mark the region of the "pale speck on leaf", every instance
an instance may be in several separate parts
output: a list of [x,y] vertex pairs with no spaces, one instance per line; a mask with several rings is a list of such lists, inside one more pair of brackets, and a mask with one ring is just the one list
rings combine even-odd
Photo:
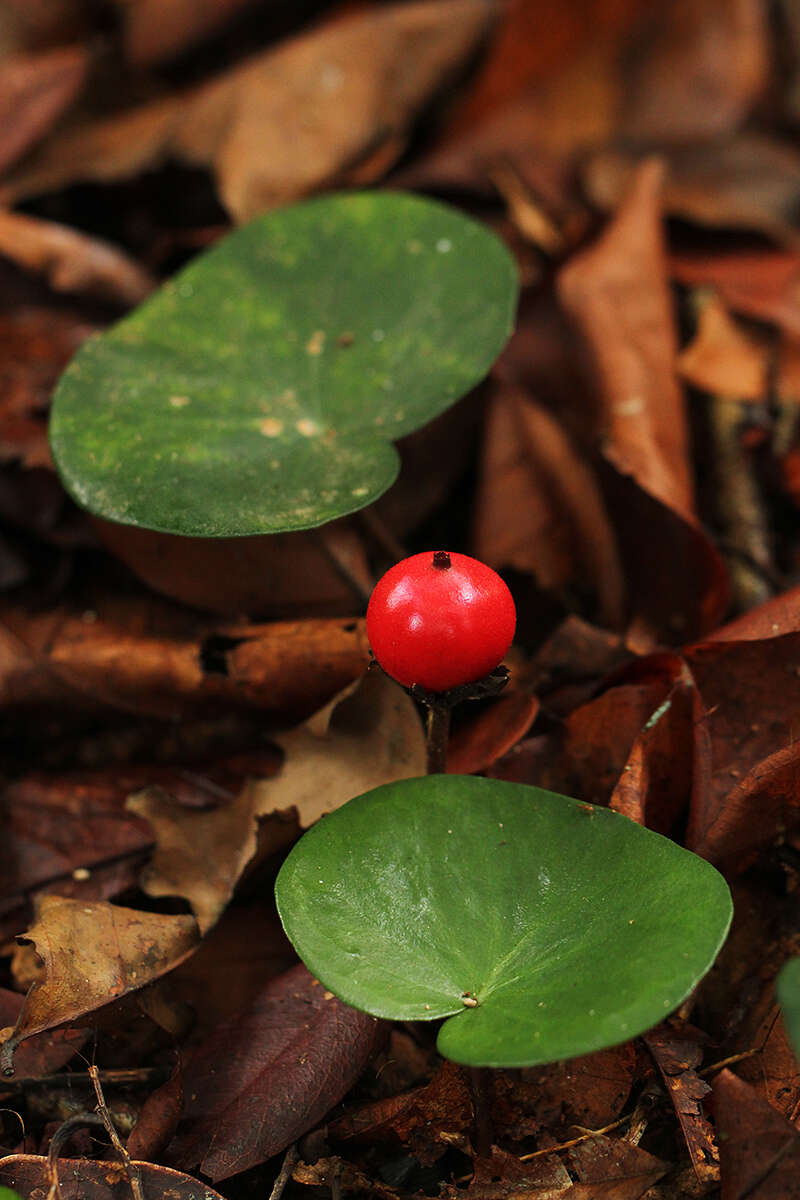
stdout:
[[267,418],[260,422],[259,429],[262,435],[268,437],[278,437],[281,433],[283,429],[283,422],[276,417]]

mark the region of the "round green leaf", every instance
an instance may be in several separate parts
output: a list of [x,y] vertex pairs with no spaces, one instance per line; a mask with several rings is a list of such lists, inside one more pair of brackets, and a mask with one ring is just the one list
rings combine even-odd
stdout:
[[395,480],[399,463],[392,441],[423,426],[483,378],[511,332],[517,292],[517,269],[505,248],[489,230],[447,206],[405,193],[355,192],[326,196],[268,214],[234,232],[180,273],[129,317],[83,346],[59,382],[51,422],[51,449],[66,487],[81,506],[111,521],[189,536],[236,536],[309,528],[365,507]]
[[796,1057],[800,1058],[800,958],[793,958],[783,965],[776,984],[777,997],[781,1007],[783,1017]]
[[279,874],[275,891],[284,927],[304,962],[325,986],[352,1005],[381,1017],[414,1020],[444,1017],[437,1044],[444,1056],[468,1065],[515,1067],[572,1057],[623,1042],[658,1023],[685,998],[712,963],[727,933],[732,913],[731,895],[721,875],[705,861],[620,815],[535,788],[474,777],[433,776],[386,785],[357,798],[313,826],[290,853]]

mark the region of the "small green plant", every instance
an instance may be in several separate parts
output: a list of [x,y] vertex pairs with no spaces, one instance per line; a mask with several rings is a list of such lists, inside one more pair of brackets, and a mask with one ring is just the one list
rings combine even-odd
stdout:
[[[623,1042],[653,1026],[681,1003],[712,964],[726,936],[732,914],[731,896],[722,875],[702,859],[614,812],[528,786],[477,778],[432,774],[386,786],[356,798],[308,831],[288,856],[275,883],[278,908],[287,933],[305,963],[329,989],[354,1006],[381,1017],[410,1020],[444,1019],[437,1046],[443,1055],[469,1066],[521,1067],[580,1055]],[[415,556],[393,567],[376,586],[368,611],[368,629],[377,661],[413,692],[420,682],[432,715],[446,713],[481,673],[493,670],[514,633],[514,604],[499,576],[474,560],[440,552]],[[445,725],[432,719],[428,726],[430,765],[442,772]]]
[[[429,777],[392,784],[362,795],[313,827],[290,853],[277,879],[277,902],[286,930],[304,961],[335,994],[375,1015],[405,1019],[443,1019],[438,1045],[443,1055],[471,1065],[518,1066],[573,1056],[629,1039],[656,1023],[682,1001],[712,963],[731,922],[731,894],[711,865],[620,815],[531,787],[444,774],[448,715],[454,702],[500,690],[508,674],[497,666],[513,638],[515,614],[509,591],[494,572],[466,557],[439,551],[399,563],[377,587],[367,619],[375,653],[387,671],[429,706]],[[223,240],[111,331],[87,343],[64,374],[57,390],[51,425],[53,455],[68,491],[89,511],[110,521],[179,535],[219,538],[307,529],[365,507],[391,485],[400,463],[392,442],[441,413],[485,375],[510,333],[517,292],[517,271],[507,251],[489,231],[446,206],[399,193],[354,193],[322,197],[266,216]]]

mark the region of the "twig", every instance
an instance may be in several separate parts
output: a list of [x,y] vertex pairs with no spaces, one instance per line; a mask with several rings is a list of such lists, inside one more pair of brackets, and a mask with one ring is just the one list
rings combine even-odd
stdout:
[[552,1147],[541,1149],[522,1156],[518,1161],[525,1162],[547,1155],[556,1153],[593,1138],[604,1135],[620,1126],[631,1119],[632,1114],[628,1114],[612,1123],[599,1129],[588,1131],[575,1138]]
[[281,1168],[270,1193],[269,1200],[280,1200],[283,1192],[291,1176],[293,1168],[299,1157],[297,1147],[293,1144],[286,1151]]
[[732,1055],[710,1065],[697,1073],[701,1078],[717,1071],[761,1053],[761,1048],[755,1048]]
[[[51,1075],[34,1077],[12,1077],[5,1080],[0,1079],[0,1094],[17,1091],[34,1090],[84,1084],[88,1086],[90,1081],[84,1071],[57,1072]],[[169,1077],[169,1072],[163,1068],[129,1068],[98,1071],[99,1078],[102,1083],[118,1086],[128,1086],[157,1084],[166,1081]]]
[[113,1145],[120,1157],[134,1200],[144,1200],[144,1196],[140,1174],[127,1151],[120,1140],[112,1118],[105,1101],[99,1076],[98,1068],[94,1065],[89,1065],[89,1074],[93,1084],[97,1101],[96,1111],[99,1115]]

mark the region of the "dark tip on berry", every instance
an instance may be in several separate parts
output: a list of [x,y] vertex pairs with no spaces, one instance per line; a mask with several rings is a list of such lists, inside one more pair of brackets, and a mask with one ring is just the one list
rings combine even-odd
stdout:
[[448,569],[452,566],[449,552],[440,550],[433,553],[433,558],[432,563],[433,567],[442,570]]

